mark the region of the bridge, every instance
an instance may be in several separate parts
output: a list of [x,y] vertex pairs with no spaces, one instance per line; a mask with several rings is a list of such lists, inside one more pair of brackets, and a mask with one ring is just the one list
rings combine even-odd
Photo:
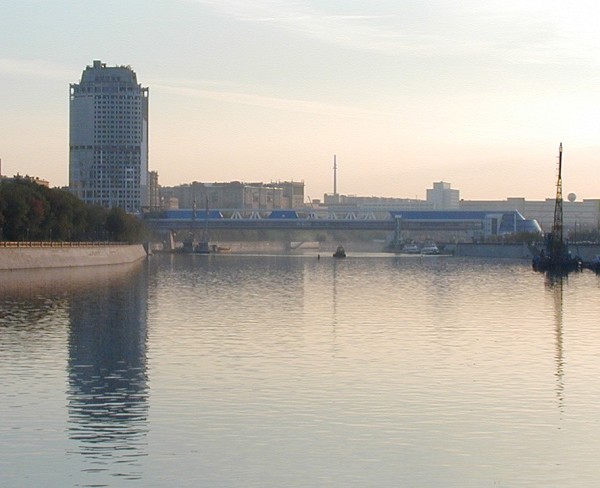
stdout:
[[449,211],[406,211],[396,210],[378,211],[355,209],[336,210],[292,209],[261,210],[251,209],[232,209],[204,211],[189,209],[159,211],[144,214],[144,220],[152,230],[159,232],[174,232],[184,230],[265,230],[384,231],[394,232],[405,231],[467,231],[487,235],[521,232],[537,232],[541,230],[536,221],[527,220],[517,211],[508,212],[464,211],[457,210]]

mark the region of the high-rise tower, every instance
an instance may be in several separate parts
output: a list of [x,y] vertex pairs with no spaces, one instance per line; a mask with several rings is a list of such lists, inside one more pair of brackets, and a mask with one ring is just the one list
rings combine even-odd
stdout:
[[105,63],[95,59],[92,66],[87,66],[83,72],[80,83],[70,85],[70,159],[69,182],[70,190],[87,203],[110,207],[119,207],[129,212],[138,212],[148,204],[148,101],[149,89],[138,84],[136,73],[128,66],[107,67]]

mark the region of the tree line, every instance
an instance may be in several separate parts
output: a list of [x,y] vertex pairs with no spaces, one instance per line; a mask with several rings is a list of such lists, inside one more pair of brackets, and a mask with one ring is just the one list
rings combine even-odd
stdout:
[[15,179],[0,181],[0,240],[9,241],[94,241],[141,242],[147,237],[147,229],[141,220],[119,208],[110,209],[86,204],[67,190],[45,187],[23,177],[15,177]]

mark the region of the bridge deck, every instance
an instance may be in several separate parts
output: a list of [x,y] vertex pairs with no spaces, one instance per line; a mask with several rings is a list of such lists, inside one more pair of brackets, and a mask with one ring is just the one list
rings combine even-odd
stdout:
[[[156,231],[204,229],[207,225],[211,230],[352,230],[394,231],[396,227],[396,221],[391,219],[379,220],[297,219],[208,219],[207,223],[205,219],[146,219],[147,224]],[[478,221],[454,221],[442,220],[438,221],[426,220],[402,220],[400,226],[402,230],[444,230],[448,231],[471,230],[477,230],[482,228],[482,223]]]

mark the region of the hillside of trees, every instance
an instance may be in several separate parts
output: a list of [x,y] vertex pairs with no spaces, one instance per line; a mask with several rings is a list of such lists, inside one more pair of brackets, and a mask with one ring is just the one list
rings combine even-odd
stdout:
[[26,178],[16,178],[0,182],[0,241],[107,241],[139,243],[146,238],[147,233],[144,222],[118,208],[109,209],[101,207],[88,205],[66,190],[44,187]]

